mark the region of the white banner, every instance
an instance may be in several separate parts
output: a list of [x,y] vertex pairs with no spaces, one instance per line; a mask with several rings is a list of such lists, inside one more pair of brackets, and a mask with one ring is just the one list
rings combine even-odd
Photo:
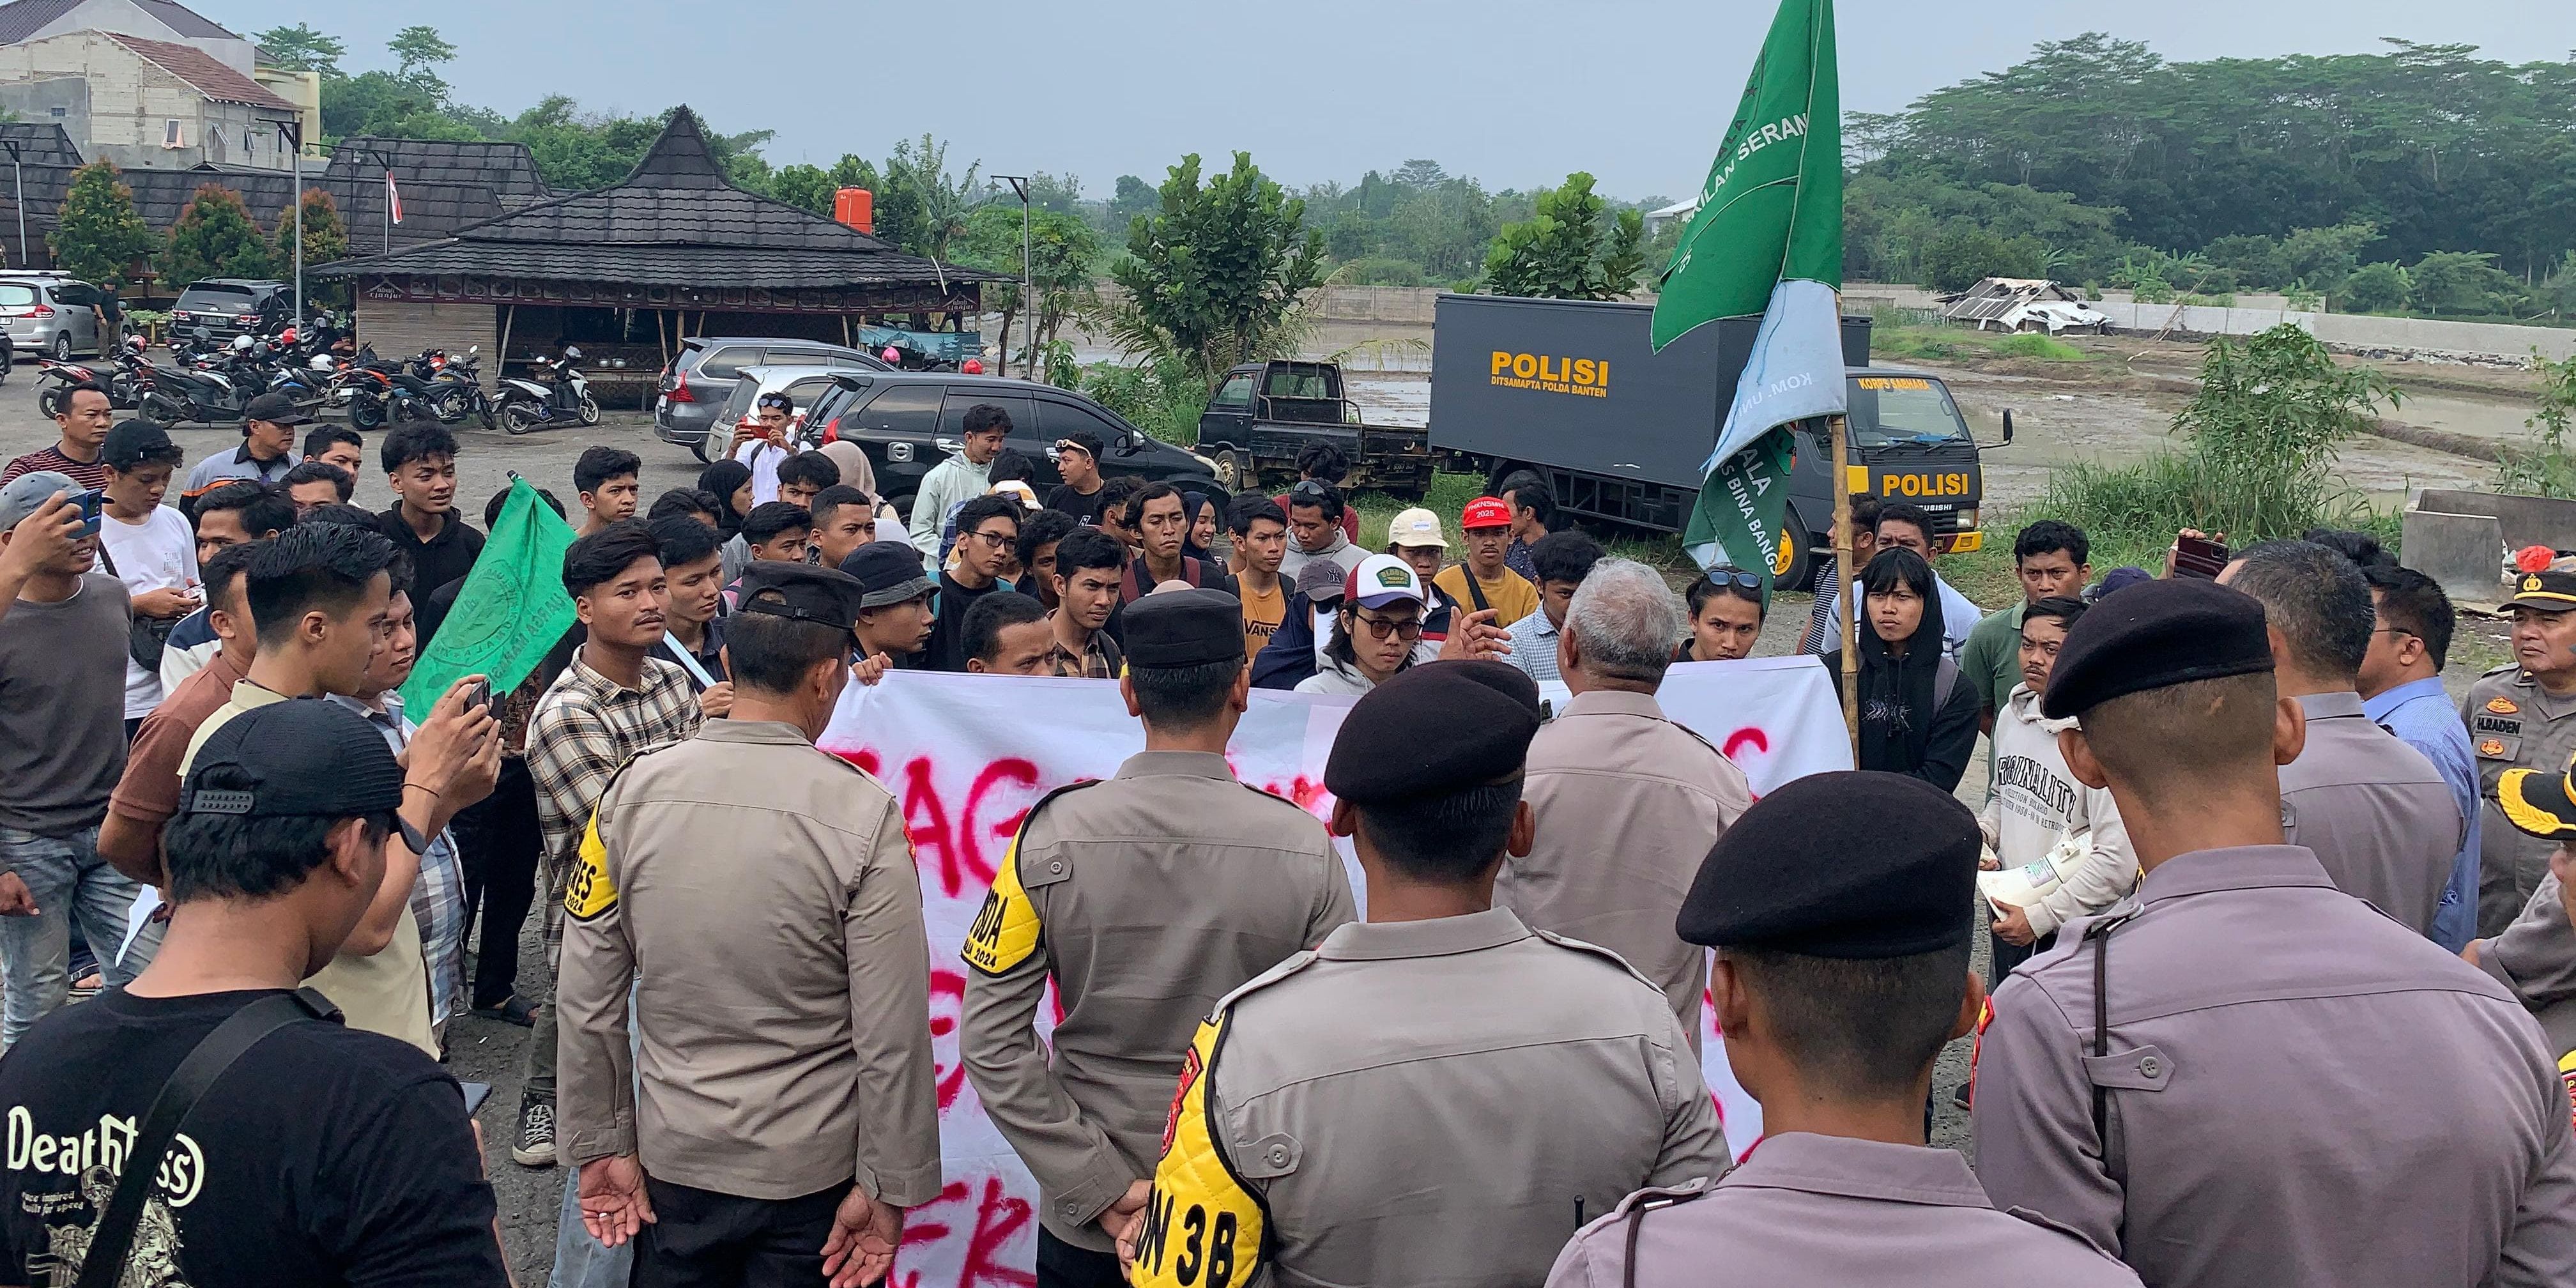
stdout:
[[[1039,796],[1066,783],[1111,776],[1144,742],[1111,681],[900,673],[873,688],[851,687],[819,745],[873,773],[901,801],[918,866],[932,951],[931,1005],[946,1182],[940,1199],[910,1212],[893,1288],[979,1288],[1034,1284],[1036,1184],[984,1113],[958,1059],[957,1036],[965,974],[957,953],[1022,817]],[[1759,795],[1804,774],[1851,767],[1831,684],[1812,657],[1684,664],[1673,668],[1658,696],[1668,713],[1735,758]],[[1331,805],[1321,780],[1334,736],[1353,699],[1257,690],[1228,751],[1238,776],[1324,817]],[[1728,1073],[1720,1043],[1703,1015],[1704,1072],[1738,1153],[1760,1138],[1760,1114]],[[1345,847],[1353,889],[1364,897],[1362,877]],[[1055,1007],[1040,1007],[1039,1027],[1051,1031]]]

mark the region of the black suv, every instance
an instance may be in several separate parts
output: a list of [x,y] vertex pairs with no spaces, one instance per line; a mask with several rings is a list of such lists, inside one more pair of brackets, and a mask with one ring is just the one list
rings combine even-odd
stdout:
[[860,445],[871,460],[880,490],[905,514],[925,474],[960,447],[966,409],[979,404],[994,404],[1010,414],[1012,429],[1004,444],[1033,460],[1039,497],[1062,481],[1054,461],[1053,443],[1083,430],[1098,436],[1105,446],[1104,475],[1133,475],[1205,492],[1222,506],[1228,493],[1215,482],[1215,465],[1207,458],[1153,438],[1081,394],[1019,380],[944,372],[838,372],[807,413],[804,423],[808,443],[847,441]]
[[208,279],[189,285],[175,302],[169,318],[172,336],[193,335],[196,327],[205,326],[213,339],[227,340],[240,333],[263,334],[284,318],[291,308],[291,287],[280,281],[246,279]]

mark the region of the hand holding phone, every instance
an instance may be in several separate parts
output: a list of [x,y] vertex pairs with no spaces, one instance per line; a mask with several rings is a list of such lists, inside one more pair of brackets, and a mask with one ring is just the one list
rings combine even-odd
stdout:
[[100,535],[104,501],[104,488],[82,492],[74,498],[82,523],[78,537],[95,537]]
[[2171,572],[2172,576],[2213,580],[2224,570],[2231,557],[2229,547],[2223,542],[2186,529],[2176,540],[2171,552]]

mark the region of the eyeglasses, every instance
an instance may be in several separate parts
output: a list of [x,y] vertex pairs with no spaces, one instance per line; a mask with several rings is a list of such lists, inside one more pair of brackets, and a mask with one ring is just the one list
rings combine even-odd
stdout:
[[1371,637],[1382,641],[1394,636],[1408,643],[1418,641],[1422,634],[1422,624],[1417,620],[1406,620],[1374,616],[1364,610],[1352,609],[1355,618],[1366,626]]
[[1290,491],[1290,496],[1314,499],[1323,499],[1329,495],[1327,485],[1312,479],[1299,481]]
[[996,550],[1007,548],[1015,542],[1016,538],[1014,534],[1002,534],[978,530],[965,534]]

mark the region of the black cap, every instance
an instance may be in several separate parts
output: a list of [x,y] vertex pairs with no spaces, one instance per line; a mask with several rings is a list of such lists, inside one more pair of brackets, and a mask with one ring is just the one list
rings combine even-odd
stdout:
[[861,580],[839,570],[781,561],[763,560],[747,565],[739,580],[738,611],[821,623],[844,631],[852,627],[864,602],[868,589]]
[[1194,588],[1154,592],[1129,604],[1124,611],[1125,656],[1130,665],[1148,667],[1180,667],[1225,661],[1242,662],[1245,656],[1245,637],[1239,599],[1219,589]]
[[[2495,801],[2510,823],[2525,834],[2550,841],[2576,841],[2576,761],[2565,770],[2508,769],[2501,775],[2495,789]],[[2478,748],[2480,756],[2501,757],[2506,751],[2500,739],[2483,739]]]
[[1342,722],[1327,762],[1325,785],[1334,795],[1359,805],[1450,793],[1504,779],[1519,772],[1541,720],[1537,685],[1526,673],[1505,663],[1478,660],[1433,662],[1408,668],[1363,695]]
[[1808,775],[1779,787],[1738,817],[1707,855],[1677,916],[1676,931],[1687,942],[1708,946],[1762,948],[1809,956],[1845,959],[1883,959],[1958,948],[1968,942],[1981,836],[1975,816],[1953,796],[1918,778],[1876,771],[1842,771]]
[[[247,710],[215,728],[198,748],[181,793],[179,813],[271,817],[355,817],[395,813],[402,801],[403,771],[381,733],[352,711],[320,699],[292,699]],[[202,784],[208,769],[230,766],[251,782],[247,789],[206,788]],[[407,822],[397,822],[402,837],[417,852],[427,852],[427,841]]]
[[116,424],[110,429],[102,448],[101,458],[108,465],[121,471],[130,471],[149,456],[174,450],[176,445],[162,424],[147,420],[128,420]]
[[289,395],[281,392],[270,392],[253,397],[244,408],[245,421],[264,421],[284,426],[309,424],[314,418]]
[[1338,604],[1344,596],[1346,588],[1345,570],[1338,564],[1326,559],[1311,559],[1301,569],[1295,581],[1295,590],[1318,609]]
[[2066,635],[2043,698],[2042,714],[2051,720],[2075,717],[2109,699],[2179,684],[2273,670],[2263,604],[2246,594],[2211,581],[2177,578],[2135,585],[2099,600]]
[[2505,602],[2505,607],[2525,607],[2551,612],[2564,612],[2576,609],[2576,573],[2552,570],[2543,570],[2538,572],[2524,573],[2515,578],[2515,594]]
[[841,562],[839,570],[863,584],[862,608],[875,608],[905,602],[936,591],[937,587],[925,575],[919,552],[906,542],[888,541],[862,544]]

